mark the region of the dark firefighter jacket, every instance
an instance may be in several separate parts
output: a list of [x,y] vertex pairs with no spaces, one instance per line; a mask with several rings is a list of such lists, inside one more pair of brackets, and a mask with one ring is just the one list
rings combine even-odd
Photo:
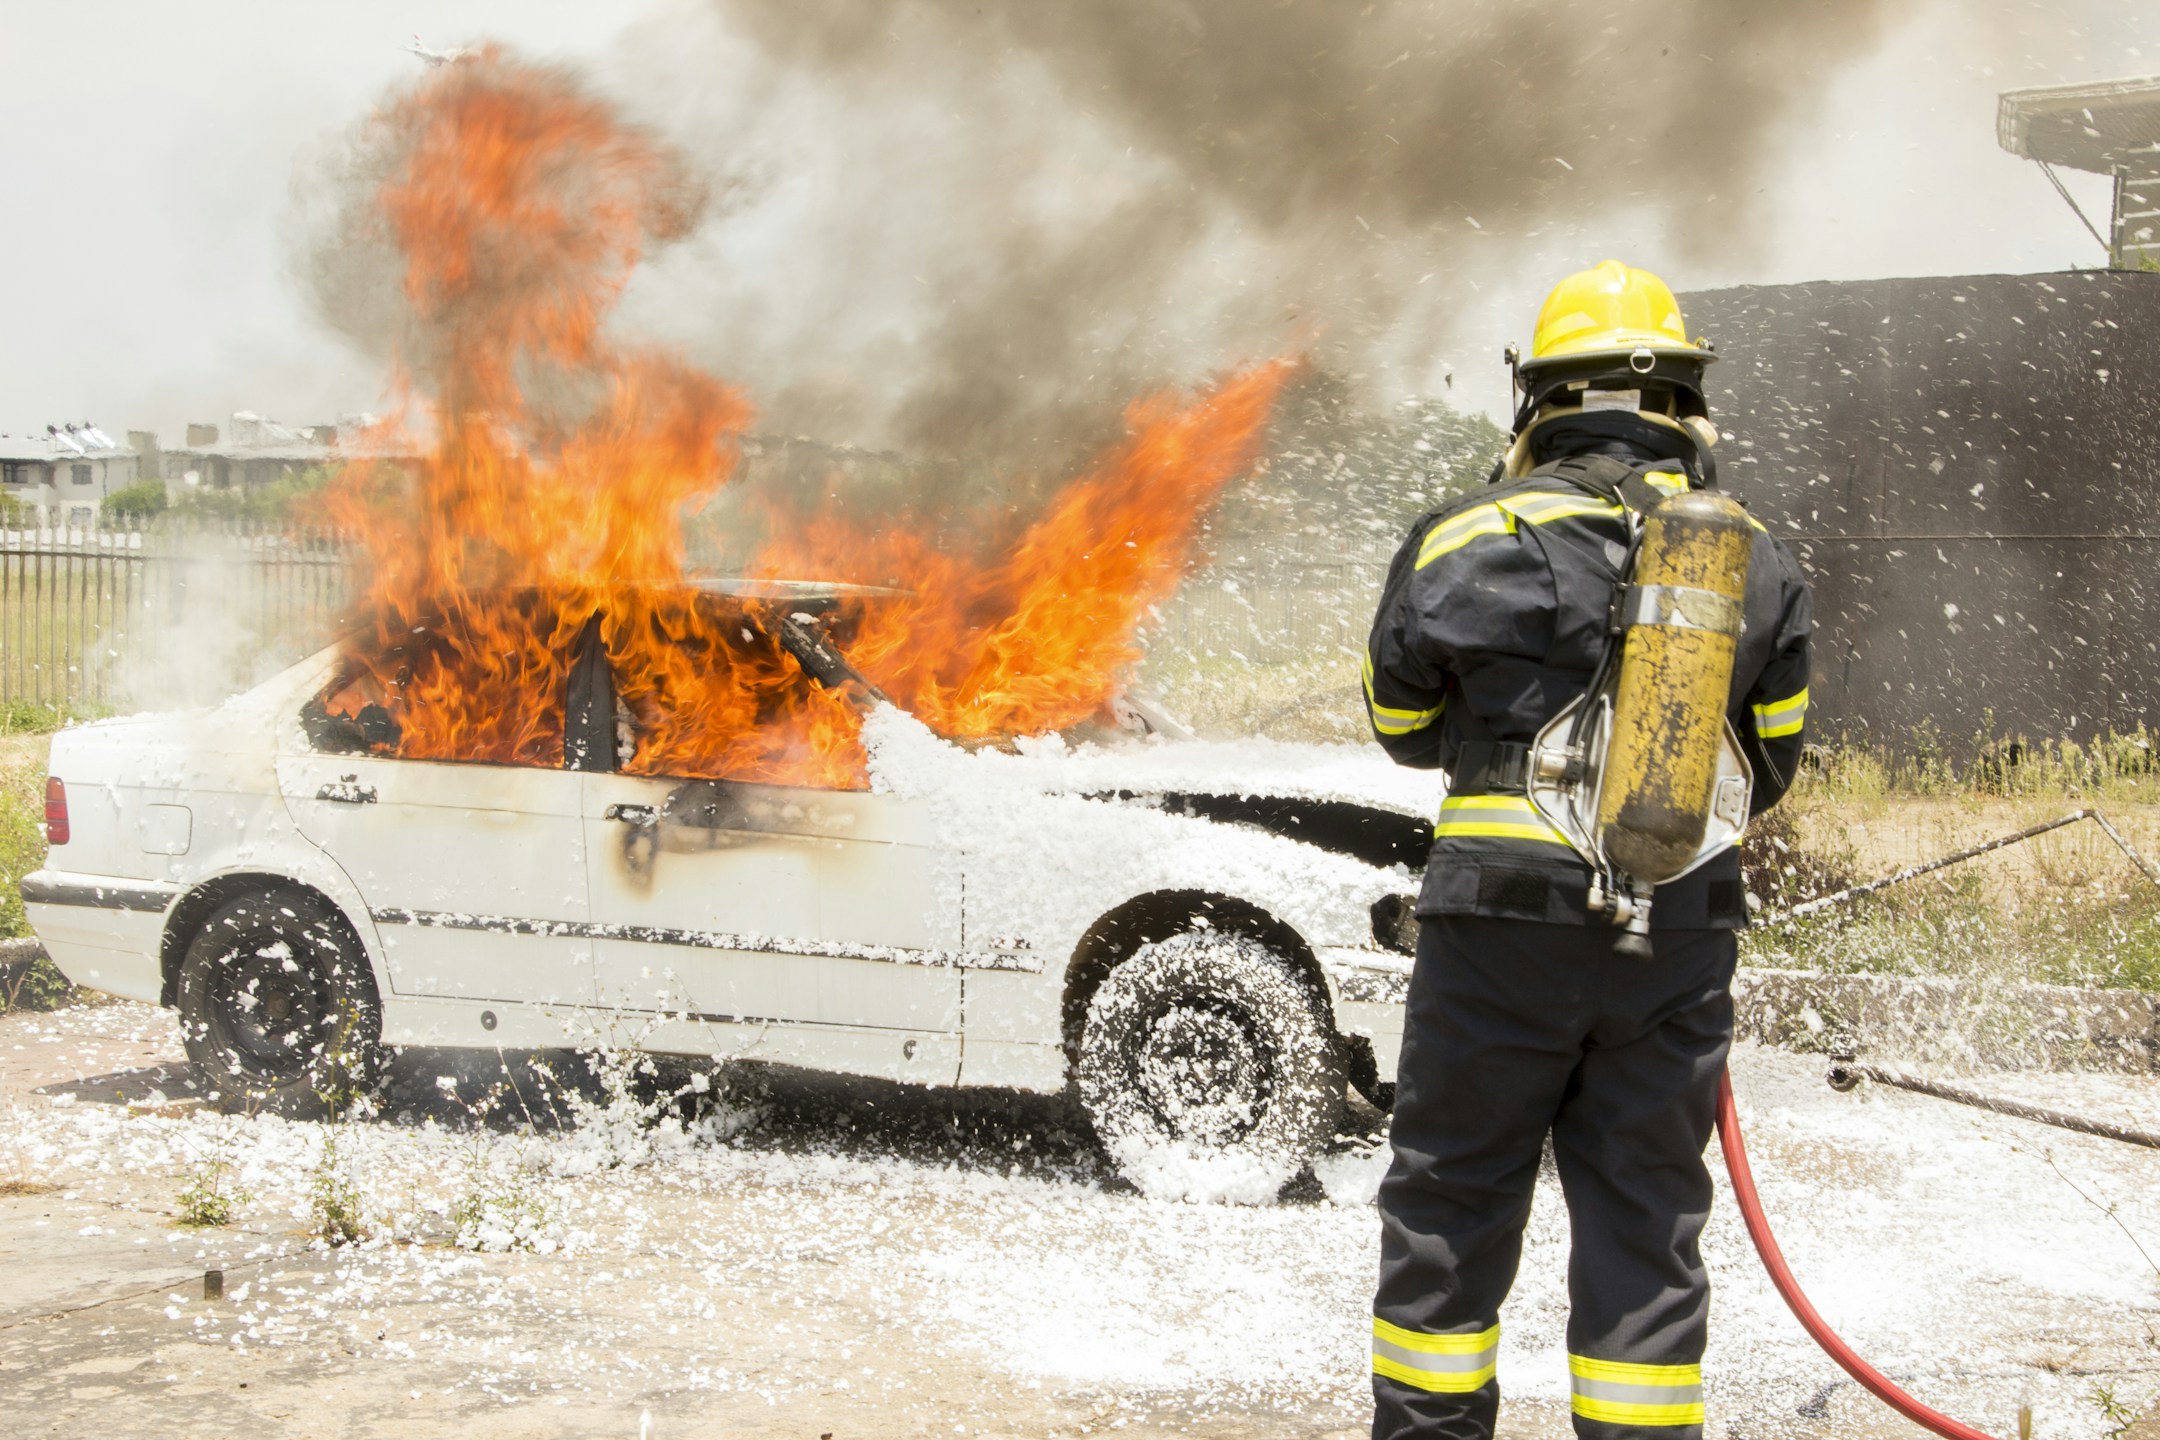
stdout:
[[[1630,538],[1626,503],[1638,509],[1689,484],[1679,463],[1585,455],[1557,460],[1419,519],[1391,564],[1364,661],[1364,692],[1374,734],[1394,759],[1408,766],[1449,769],[1455,782],[1441,808],[1418,910],[1420,915],[1467,914],[1578,924],[1594,922],[1584,904],[1591,870],[1534,811],[1516,783],[1482,786],[1457,763],[1472,742],[1524,743],[1587,687],[1606,639],[1607,616]],[[1754,772],[1753,808],[1759,813],[1785,793],[1799,761],[1808,694],[1812,602],[1796,561],[1758,522],[1728,711]],[[1733,928],[1746,922],[1736,850],[1659,889],[1651,911],[1654,929]]]

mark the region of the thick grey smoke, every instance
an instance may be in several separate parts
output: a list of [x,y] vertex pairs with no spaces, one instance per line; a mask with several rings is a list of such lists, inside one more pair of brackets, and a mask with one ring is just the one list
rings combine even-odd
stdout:
[[754,391],[771,427],[929,455],[1050,460],[1115,424],[1115,402],[1145,386],[1300,347],[1374,395],[1438,385],[1432,366],[1471,283],[1575,233],[1583,264],[1601,257],[1600,220],[1626,213],[1691,256],[1733,255],[1756,236],[1752,200],[1778,142],[1836,66],[1867,51],[1890,7],[1879,0],[1520,4],[1502,0],[1363,5],[1315,0],[1130,0],[986,5],[964,0],[714,0],[705,21],[654,26],[633,47],[631,100],[715,168],[750,177],[750,195],[645,291],[646,313]]

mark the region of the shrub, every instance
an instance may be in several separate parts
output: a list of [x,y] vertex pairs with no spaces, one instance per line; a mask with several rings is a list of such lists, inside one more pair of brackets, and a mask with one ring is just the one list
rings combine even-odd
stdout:
[[[55,1009],[68,998],[74,988],[63,973],[41,953],[26,962],[0,967],[0,1013],[13,1010],[45,1011]],[[20,915],[20,902],[17,896],[14,909]]]
[[212,518],[273,521],[302,520],[318,513],[326,487],[341,474],[341,466],[314,466],[258,485],[216,489],[198,487],[182,491],[175,503],[174,513]]
[[167,509],[167,496],[163,482],[155,480],[144,480],[110,493],[102,503],[102,517],[107,524],[122,523],[144,523]]
[[0,939],[28,934],[28,927],[18,888],[21,878],[42,863],[46,853],[44,833],[44,766],[33,756],[0,752]]

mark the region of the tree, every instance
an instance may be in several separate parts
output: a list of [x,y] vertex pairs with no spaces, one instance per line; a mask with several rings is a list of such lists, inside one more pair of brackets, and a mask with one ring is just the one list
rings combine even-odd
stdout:
[[107,523],[138,524],[147,522],[167,508],[166,491],[161,481],[143,480],[110,493],[102,503],[102,517]]

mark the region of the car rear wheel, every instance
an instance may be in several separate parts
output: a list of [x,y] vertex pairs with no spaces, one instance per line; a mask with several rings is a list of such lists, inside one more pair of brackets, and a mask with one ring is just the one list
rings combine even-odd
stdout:
[[1345,1097],[1345,1058],[1324,999],[1280,957],[1251,936],[1195,931],[1144,946],[1110,974],[1090,1001],[1075,1076],[1079,1099],[1105,1149],[1127,1178],[1149,1193],[1189,1189],[1182,1177],[1194,1162],[1245,1173],[1268,1197],[1309,1162],[1337,1132]]
[[234,1113],[264,1111],[298,1119],[326,1118],[373,1083],[378,1060],[381,1023],[378,997],[365,960],[344,924],[318,901],[294,891],[271,891],[237,898],[215,912],[190,943],[179,972],[178,1005],[185,1045],[200,1088],[221,1108]]

